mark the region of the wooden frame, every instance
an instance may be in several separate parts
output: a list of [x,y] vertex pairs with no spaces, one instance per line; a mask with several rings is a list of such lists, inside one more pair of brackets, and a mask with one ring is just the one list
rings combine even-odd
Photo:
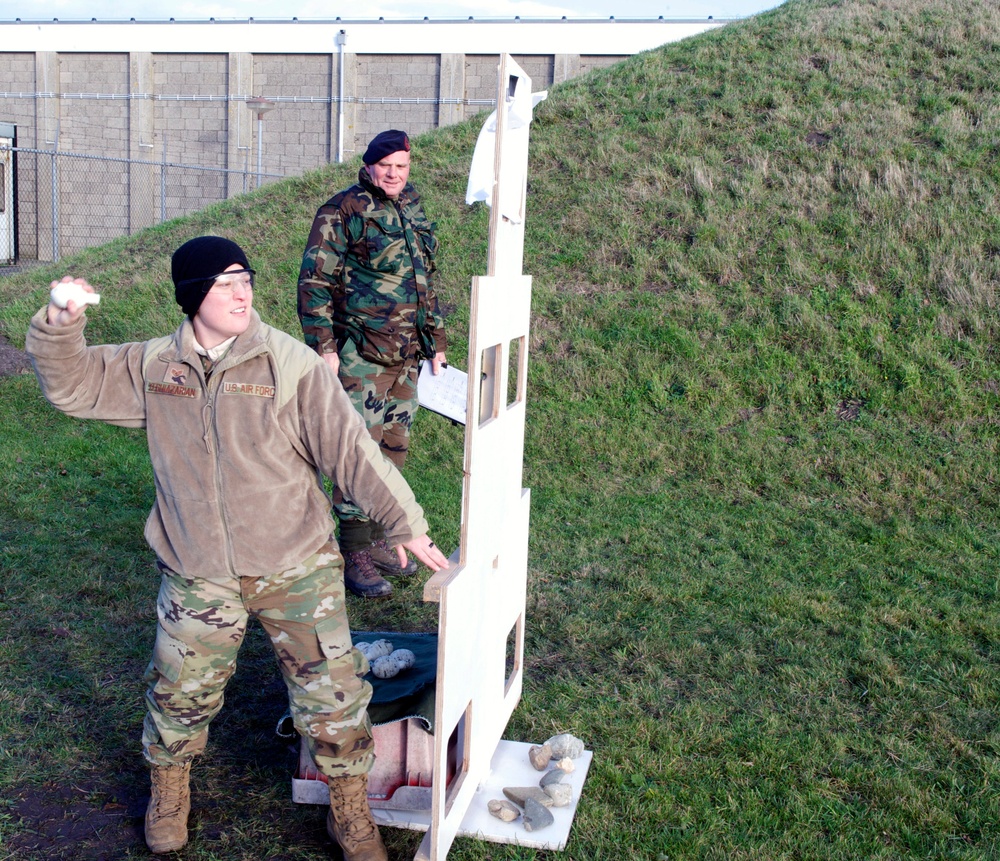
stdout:
[[[538,836],[488,815],[486,794],[500,799],[504,786],[522,786],[537,782],[539,773],[528,763],[528,744],[504,741],[502,736],[522,693],[530,494],[522,485],[532,280],[522,272],[529,123],[533,106],[530,80],[510,56],[500,59],[497,113],[483,130],[494,135],[489,237],[488,275],[472,278],[465,448],[460,546],[447,569],[434,574],[424,585],[423,600],[439,604],[438,641],[429,820],[426,807],[427,786],[405,787],[409,798],[420,798],[421,810],[394,803],[372,805],[377,822],[426,831],[415,861],[444,861],[456,836],[471,835],[495,842],[513,842],[555,850],[564,849],[576,804],[554,812],[555,824]],[[293,780],[293,798],[324,803],[326,787],[317,781]],[[569,781],[578,800],[592,755],[586,751]],[[384,755],[408,756],[394,735],[385,741]],[[426,768],[426,756],[420,750],[419,769]],[[489,134],[481,134],[475,158],[484,142]]]
[[524,630],[530,493],[522,486],[531,278],[521,274],[527,163],[527,127],[511,135],[509,119],[513,111],[531,117],[531,80],[506,54],[500,60],[487,276],[473,278],[471,298],[467,415],[461,539],[457,566],[434,575],[425,585],[424,600],[439,602],[439,637],[435,717],[434,776],[447,774],[450,754],[455,775],[451,781],[433,780],[431,823],[416,856],[419,861],[444,861],[475,793],[490,773],[492,759],[522,691]]

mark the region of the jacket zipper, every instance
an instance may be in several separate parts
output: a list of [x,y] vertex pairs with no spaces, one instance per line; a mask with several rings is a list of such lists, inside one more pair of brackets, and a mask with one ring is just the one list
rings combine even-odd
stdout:
[[229,572],[233,577],[237,576],[230,532],[224,506],[223,493],[222,471],[218,453],[219,449],[218,410],[217,400],[223,374],[232,367],[238,367],[249,360],[265,353],[265,349],[257,348],[240,357],[237,361],[227,364],[226,358],[222,359],[213,369],[206,382],[207,402],[203,412],[205,419],[205,441],[209,453],[213,455],[214,479],[218,504],[218,515],[222,524],[225,548],[225,554],[229,567]]
[[219,455],[219,436],[217,416],[217,398],[221,385],[221,373],[217,367],[207,381],[207,402],[203,412],[205,419],[205,441],[208,452],[212,455],[218,514],[222,527],[225,553],[230,575],[236,576],[232,544],[224,503],[222,473]]

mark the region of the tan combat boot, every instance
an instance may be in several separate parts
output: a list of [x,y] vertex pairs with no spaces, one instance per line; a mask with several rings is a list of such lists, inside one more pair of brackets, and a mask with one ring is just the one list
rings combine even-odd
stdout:
[[370,809],[367,796],[368,776],[364,775],[333,778],[329,779],[330,809],[327,818],[327,830],[332,839],[339,844],[343,852],[344,861],[388,861],[387,852]]
[[151,795],[145,818],[145,838],[150,851],[155,854],[179,851],[188,841],[187,823],[190,810],[190,791],[189,782],[191,762],[182,765],[172,766],[153,766],[151,770]]

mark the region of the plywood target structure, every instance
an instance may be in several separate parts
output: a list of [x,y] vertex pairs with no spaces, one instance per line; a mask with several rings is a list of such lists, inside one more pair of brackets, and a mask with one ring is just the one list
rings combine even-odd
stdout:
[[[511,133],[511,117],[531,112],[531,80],[506,54],[500,61],[490,222],[488,275],[472,279],[468,385],[461,537],[457,566],[429,579],[423,599],[440,603],[431,824],[416,856],[427,861],[444,860],[480,787],[491,774],[493,758],[522,690],[530,492],[522,487],[531,279],[522,273],[527,154],[527,126],[521,134]],[[437,777],[453,773],[448,782]]]
[[[522,273],[529,128],[534,101],[530,79],[509,55],[500,57],[497,110],[483,128],[473,160],[473,173],[492,142],[492,162],[485,171],[488,181],[481,197],[490,207],[488,272],[472,279],[471,296],[461,536],[449,568],[433,575],[424,586],[423,599],[439,604],[430,812],[373,804],[378,823],[426,831],[416,855],[417,861],[444,861],[457,835],[557,850],[564,848],[577,804],[553,812],[555,824],[534,834],[518,823],[504,823],[486,813],[488,800],[502,797],[502,787],[535,784],[541,775],[528,762],[529,744],[505,741],[502,737],[522,692],[530,502],[530,491],[522,487],[532,278]],[[578,800],[592,756],[586,750],[569,781]]]

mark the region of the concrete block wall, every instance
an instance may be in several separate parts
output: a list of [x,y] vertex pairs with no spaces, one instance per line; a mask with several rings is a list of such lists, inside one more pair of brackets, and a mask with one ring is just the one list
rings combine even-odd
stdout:
[[612,57],[596,55],[594,56],[581,55],[573,73],[564,78],[573,77],[579,74],[584,74],[598,69],[605,68],[618,62],[623,58],[619,57]]
[[413,135],[437,127],[440,73],[439,56],[435,55],[355,55],[356,67],[353,96],[358,102],[355,112],[355,124],[345,136],[345,159],[363,152],[368,140],[380,131],[389,128],[401,128]]
[[229,56],[224,54],[200,55],[152,54],[153,88],[146,95],[161,96],[153,102],[153,140],[139,142],[150,150],[149,160],[160,160],[165,155],[167,161],[221,168],[229,167],[227,127],[228,122]]
[[[124,163],[86,160],[77,164],[77,170],[59,170],[59,191],[60,231],[68,237],[85,236],[104,241],[121,234],[127,225],[128,172]],[[94,98],[57,100],[59,149],[63,151],[89,153],[119,160],[128,158],[129,105],[125,99]],[[129,72],[129,55],[125,53],[90,55],[68,54],[58,56],[59,91],[94,95],[128,92]],[[87,201],[86,206],[79,206],[78,201]]]
[[[18,93],[36,93],[35,54],[27,52],[0,52],[0,80],[6,90]],[[18,126],[18,139],[21,144],[27,146],[35,146],[36,140],[32,134],[35,105],[33,100],[15,99],[7,99],[1,110],[5,120]]]
[[[333,55],[254,55],[252,62],[252,93],[278,102],[278,106],[265,114],[262,124],[262,160],[264,172],[277,172],[287,175],[300,173],[336,159],[336,107],[333,103],[337,96],[336,68]],[[257,124],[253,112],[243,107],[236,121]],[[256,167],[256,149],[252,156]]]
[[[380,54],[198,53],[142,51],[0,52],[0,120],[16,124],[18,146],[80,154],[94,159],[58,157],[55,206],[53,202],[51,156],[18,157],[18,256],[25,259],[51,259],[197,209],[281,176],[298,175],[341,157],[348,161],[362,152],[371,136],[386,128],[402,128],[414,135],[488,111],[496,94],[497,54]],[[512,55],[531,77],[536,91],[600,65],[615,63],[625,56]],[[254,95],[275,103],[260,122],[246,102]]]

